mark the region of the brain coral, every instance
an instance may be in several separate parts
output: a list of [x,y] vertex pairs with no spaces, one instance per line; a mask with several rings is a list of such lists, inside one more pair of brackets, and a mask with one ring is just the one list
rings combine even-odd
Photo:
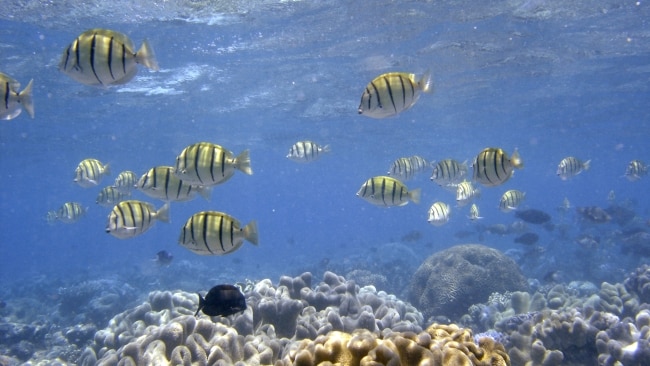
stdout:
[[494,292],[517,291],[526,291],[528,287],[527,281],[514,261],[496,250],[482,245],[468,244],[456,246],[430,256],[418,269],[412,279],[409,290],[410,301],[427,317],[438,316],[446,316],[454,319],[462,316],[470,305],[484,301]]

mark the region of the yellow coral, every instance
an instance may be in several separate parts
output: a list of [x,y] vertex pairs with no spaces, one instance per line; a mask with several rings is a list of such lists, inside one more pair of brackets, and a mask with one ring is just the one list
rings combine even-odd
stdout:
[[471,330],[452,325],[433,324],[424,332],[417,334],[408,332],[402,333],[396,332],[381,336],[366,330],[357,330],[352,334],[336,331],[317,337],[315,341],[304,340],[282,360],[282,365],[297,365],[301,366],[324,365],[367,366],[389,365],[394,366],[405,365],[432,366],[436,365],[449,366],[510,366],[510,360],[503,346],[489,338],[482,338],[477,346],[474,342]]

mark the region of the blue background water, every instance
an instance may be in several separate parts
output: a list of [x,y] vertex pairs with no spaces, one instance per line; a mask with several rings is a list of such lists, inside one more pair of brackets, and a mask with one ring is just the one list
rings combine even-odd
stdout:
[[[622,177],[630,159],[650,160],[647,144],[650,133],[650,9],[645,1],[561,1],[409,2],[336,0],[313,2],[215,2],[203,7],[191,2],[96,2],[85,6],[72,2],[23,6],[7,2],[0,8],[0,69],[24,85],[33,77],[36,118],[31,121],[26,114],[0,125],[0,283],[18,285],[35,277],[89,279],[129,272],[150,271],[151,260],[161,248],[170,251],[189,277],[201,271],[233,280],[271,278],[317,269],[325,257],[331,263],[379,262],[390,266],[392,255],[405,256],[415,269],[430,254],[459,243],[478,242],[478,234],[458,239],[455,232],[477,230],[466,217],[469,207],[453,208],[450,223],[440,228],[426,223],[428,207],[437,199],[455,205],[454,196],[429,181],[430,171],[407,183],[410,188],[423,188],[422,203],[387,209],[373,206],[354,196],[364,180],[385,173],[394,159],[417,154],[436,161],[449,157],[470,161],[483,148],[496,145],[511,153],[517,147],[526,165],[506,185],[483,189],[479,204],[484,225],[513,223],[515,216],[498,211],[499,196],[509,188],[526,191],[525,206],[553,213],[555,222],[573,226],[567,238],[535,228],[546,251],[539,264],[543,268],[573,270],[572,275],[609,263],[613,282],[645,260],[622,255],[613,234],[619,227],[610,223],[586,230],[611,240],[592,258],[579,251],[573,239],[582,231],[573,210],[561,217],[556,210],[566,196],[574,206],[606,206],[609,191],[634,209],[640,221],[648,220],[648,177],[632,183]],[[215,142],[237,153],[250,148],[254,175],[236,174],[231,180],[214,188],[211,199],[172,204],[170,224],[158,223],[145,235],[121,241],[104,232],[108,210],[95,204],[96,195],[124,169],[142,174],[155,165],[171,165],[184,146],[201,141]],[[102,89],[78,84],[56,69],[62,51],[79,33],[98,26],[127,33],[138,47],[146,37],[154,48],[162,70],[154,73],[140,67],[137,77],[126,85]],[[181,226],[194,212],[219,209],[245,222],[259,221],[260,247],[248,244],[226,257],[199,257],[176,244]],[[358,101],[366,84],[380,73],[395,71],[421,73],[431,68],[436,92],[423,96],[413,108],[392,119],[376,120],[357,115]],[[81,160],[92,157],[110,164],[113,174],[98,187],[83,189],[72,182],[74,169]],[[312,164],[299,165],[284,158],[292,144],[304,138],[331,145],[332,152]],[[89,206],[88,215],[75,224],[48,225],[44,215],[70,200]],[[569,154],[592,162],[592,169],[566,182],[555,175],[558,162]],[[508,236],[485,235],[482,243],[503,250],[522,247]],[[422,239],[402,242],[394,251],[385,245],[417,231]],[[521,263],[527,276],[539,275],[539,270]],[[136,192],[135,198],[162,204]]]

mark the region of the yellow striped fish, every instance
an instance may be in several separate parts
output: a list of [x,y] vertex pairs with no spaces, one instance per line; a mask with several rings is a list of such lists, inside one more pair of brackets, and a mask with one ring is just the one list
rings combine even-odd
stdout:
[[130,196],[130,192],[126,192],[119,191],[116,187],[110,186],[106,186],[108,187],[103,188],[98,195],[96,199],[96,203],[104,207],[110,208],[122,201],[126,200]]
[[385,73],[377,77],[368,84],[361,98],[358,113],[374,118],[380,119],[396,115],[413,106],[417,101],[422,92],[426,93],[431,91],[432,87],[431,72],[427,71],[420,80],[416,81],[416,75],[408,73],[398,72]]
[[75,178],[72,180],[82,187],[86,188],[96,186],[100,183],[103,177],[110,174],[110,169],[108,164],[102,164],[99,160],[90,158],[81,161],[75,171]]
[[66,202],[56,211],[52,211],[48,212],[47,217],[48,223],[53,224],[56,220],[64,223],[72,223],[76,222],[86,214],[87,209],[80,204],[76,202]]
[[628,165],[626,169],[625,176],[629,181],[635,181],[639,180],[643,176],[647,175],[648,171],[648,167],[643,161],[639,160],[632,160]]
[[518,190],[507,190],[502,196],[500,200],[499,207],[502,212],[509,212],[516,209],[523,201],[525,197],[525,193]]
[[357,193],[358,196],[371,203],[380,206],[390,207],[395,206],[402,206],[411,201],[417,204],[420,200],[421,191],[419,188],[411,191],[400,181],[394,178],[386,176],[378,176],[369,179],[363,184]]
[[477,155],[472,166],[473,168],[473,179],[478,182],[486,186],[495,186],[505,183],[513,174],[515,168],[519,169],[523,168],[523,162],[517,150],[514,151],[511,158],[500,148],[486,148]]
[[147,173],[143,174],[136,184],[137,189],[138,189],[150,197],[159,199],[165,201],[174,201],[176,202],[187,201],[195,198],[197,193],[209,201],[211,191],[209,187],[193,185],[186,183],[173,174],[175,167],[167,166],[158,166],[150,169]]
[[473,221],[478,219],[482,219],[482,217],[480,215],[479,209],[477,205],[476,204],[472,204],[470,208],[470,210],[469,219]]
[[235,157],[233,153],[218,145],[207,142],[201,142],[186,147],[177,158],[175,168],[174,174],[183,181],[192,184],[208,186],[219,184],[224,182],[232,177],[237,169],[248,175],[253,175],[250,161],[249,150],[243,151],[239,156]]
[[20,83],[4,73],[0,73],[0,99],[0,120],[10,120],[17,117],[22,112],[21,105],[27,112],[31,118],[34,118],[34,111],[32,99],[32,92],[33,80],[30,81],[23,91],[19,91]]
[[140,64],[156,72],[159,68],[153,50],[145,39],[141,47],[136,53],[134,43],[125,35],[115,31],[104,29],[91,29],[78,36],[64,51],[59,64],[59,69],[74,80],[87,85],[110,85],[123,84],[131,80],[138,73],[136,64]]
[[330,152],[330,148],[329,145],[321,146],[314,142],[310,141],[300,141],[292,145],[288,154],[286,157],[291,160],[297,162],[310,162],[315,160],[319,158],[322,153]]
[[587,170],[590,168],[590,160],[583,162],[579,159],[571,156],[563,159],[559,164],[557,170],[557,174],[562,180],[566,180]]
[[428,221],[431,225],[436,226],[441,226],[445,224],[449,221],[449,216],[451,211],[450,206],[442,202],[435,202],[430,208],[428,212]]
[[459,183],[456,189],[456,199],[458,206],[462,207],[466,205],[474,199],[480,197],[480,190],[474,187],[472,183],[467,181],[462,181],[464,182]]
[[258,230],[256,221],[249,222],[246,226],[242,227],[238,220],[222,212],[210,211],[202,211],[191,216],[181,230],[179,241],[180,244],[189,250],[200,255],[223,255],[228,254],[240,248],[245,240],[258,246]]
[[119,191],[123,193],[130,193],[132,189],[134,189],[138,179],[137,175],[131,171],[122,171],[116,178],[113,187]]
[[108,222],[106,228],[106,232],[120,239],[125,239],[134,237],[142,234],[147,231],[154,225],[156,221],[169,222],[169,203],[166,203],[163,207],[156,211],[155,207],[151,204],[146,202],[135,200],[126,200],[115,205],[108,217]]
[[433,172],[431,178],[435,183],[442,187],[450,187],[455,186],[463,180],[467,174],[468,168],[466,162],[460,163],[453,159],[445,159],[440,161],[433,166]]

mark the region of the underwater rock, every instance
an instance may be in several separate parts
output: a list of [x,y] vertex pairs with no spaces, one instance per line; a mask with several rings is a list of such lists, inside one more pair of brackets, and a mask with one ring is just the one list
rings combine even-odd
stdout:
[[639,298],[641,302],[646,304],[650,304],[650,265],[644,264],[629,275],[624,281],[624,285],[627,290],[636,294]]
[[426,317],[439,316],[460,317],[470,305],[484,301],[494,292],[517,291],[525,291],[528,287],[527,280],[522,274],[518,266],[513,260],[496,250],[483,245],[469,244],[456,246],[430,256],[418,269],[412,279],[409,289],[411,302],[424,312]]
[[25,340],[21,340],[21,341],[17,343],[12,345],[9,350],[9,354],[23,361],[27,361],[31,358],[35,351],[35,346],[30,342]]

